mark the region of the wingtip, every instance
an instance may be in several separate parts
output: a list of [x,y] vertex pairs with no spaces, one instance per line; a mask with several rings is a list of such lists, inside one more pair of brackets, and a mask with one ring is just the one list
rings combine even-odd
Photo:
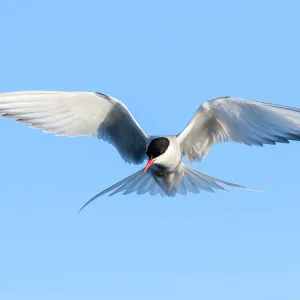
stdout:
[[252,188],[244,187],[243,186],[244,189],[254,192],[258,192],[262,193],[266,191],[263,190],[260,190]]

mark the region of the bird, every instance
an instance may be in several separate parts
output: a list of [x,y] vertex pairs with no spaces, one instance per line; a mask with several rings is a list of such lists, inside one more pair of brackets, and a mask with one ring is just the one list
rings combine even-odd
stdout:
[[213,99],[205,102],[201,105],[185,128],[178,135],[159,136],[149,135],[145,133],[123,102],[107,94],[97,92],[79,91],[19,91],[0,94],[0,115],[5,118],[15,118],[17,122],[30,124],[30,128],[38,128],[47,133],[53,133],[58,136],[74,137],[79,136],[87,136],[97,138],[107,142],[114,146],[126,163],[141,164],[147,159],[146,165],[140,170],[99,193],[83,205],[79,211],[83,210],[86,206],[104,194],[114,195],[121,192],[125,195],[135,192],[139,195],[147,193],[154,195],[173,197],[178,194],[185,195],[189,193],[197,194],[202,191],[211,192],[218,190],[227,191],[224,186],[230,186],[255,191],[257,190],[209,176],[190,167],[182,161],[184,157],[191,163],[203,160],[214,145],[226,142],[234,142],[251,146],[262,146],[266,144],[287,143],[291,140],[300,141],[300,109],[286,106],[227,96]]

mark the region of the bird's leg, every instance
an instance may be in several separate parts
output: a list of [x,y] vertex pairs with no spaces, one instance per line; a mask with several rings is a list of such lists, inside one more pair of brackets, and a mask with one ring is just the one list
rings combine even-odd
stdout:
[[160,172],[156,172],[157,177],[161,178],[165,176],[165,174]]

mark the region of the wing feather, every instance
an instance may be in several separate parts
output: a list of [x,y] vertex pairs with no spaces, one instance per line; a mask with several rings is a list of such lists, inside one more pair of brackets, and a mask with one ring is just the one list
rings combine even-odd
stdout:
[[101,93],[85,92],[28,91],[26,92],[16,92],[0,94],[0,114],[6,118],[16,118],[17,122],[30,124],[32,128],[39,128],[48,133],[65,136],[85,136],[96,137],[108,142],[114,146],[126,162],[138,164],[143,162],[145,158],[147,140],[149,139],[127,108],[123,103],[112,97]]
[[199,160],[203,160],[209,151],[215,144],[223,142],[233,142],[242,143],[251,146],[262,146],[265,144],[289,143],[289,140],[300,140],[300,109],[285,106],[248,100],[237,98],[224,97],[212,100],[205,103],[200,107],[190,122],[178,137],[181,147],[183,155],[186,155],[190,162]]

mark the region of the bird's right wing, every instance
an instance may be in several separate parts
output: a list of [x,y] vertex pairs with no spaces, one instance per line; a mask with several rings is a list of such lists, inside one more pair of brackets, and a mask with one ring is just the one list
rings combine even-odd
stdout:
[[200,107],[190,122],[178,137],[183,155],[186,155],[189,161],[203,160],[211,147],[218,143],[225,142],[236,142],[248,145],[254,145],[261,146],[265,144],[288,143],[289,140],[300,140],[300,109],[279,105],[259,102],[255,101],[237,98],[224,97],[212,100],[205,103]]
[[146,157],[146,145],[149,138],[144,132],[123,103],[112,97],[104,94],[88,92],[25,91],[27,92],[16,92],[0,94],[0,113],[3,117],[12,118],[16,118],[18,122],[31,124],[31,127],[40,128],[47,132],[55,133],[56,135],[67,136],[84,136],[97,137],[114,145],[122,157],[126,162],[138,164],[142,163]]

